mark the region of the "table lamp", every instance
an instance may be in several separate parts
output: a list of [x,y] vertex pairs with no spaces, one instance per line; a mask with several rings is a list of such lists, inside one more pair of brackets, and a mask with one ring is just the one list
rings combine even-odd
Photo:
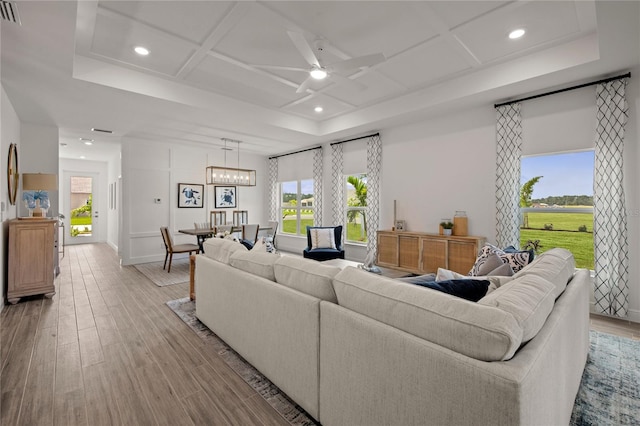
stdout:
[[50,205],[48,191],[58,190],[58,176],[55,174],[29,173],[22,173],[22,179],[23,199],[31,217],[46,217]]

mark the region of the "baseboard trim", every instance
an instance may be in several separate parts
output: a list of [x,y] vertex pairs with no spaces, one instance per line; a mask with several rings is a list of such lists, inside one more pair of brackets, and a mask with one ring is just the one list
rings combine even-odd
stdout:
[[640,310],[633,309],[629,309],[627,318],[616,317],[600,313],[595,308],[595,304],[594,302],[590,302],[590,313],[594,313],[595,314],[613,318],[619,319],[624,321],[625,320],[637,323],[640,323]]

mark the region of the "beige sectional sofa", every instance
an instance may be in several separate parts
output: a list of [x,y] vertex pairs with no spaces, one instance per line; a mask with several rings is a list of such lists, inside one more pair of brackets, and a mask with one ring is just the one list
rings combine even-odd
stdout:
[[217,238],[205,242],[205,254],[198,255],[196,263],[196,313],[199,319],[323,425],[500,425],[568,425],[586,358],[589,342],[589,271],[574,269],[573,255],[559,248],[545,253],[506,282],[476,303],[353,268],[341,269],[303,258],[251,252],[239,244]]

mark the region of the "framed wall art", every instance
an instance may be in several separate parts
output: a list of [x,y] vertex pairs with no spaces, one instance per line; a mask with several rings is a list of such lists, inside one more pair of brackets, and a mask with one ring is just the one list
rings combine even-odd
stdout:
[[235,208],[237,205],[237,190],[236,186],[215,186],[215,208]]
[[203,208],[204,190],[204,185],[198,184],[178,183],[178,208]]

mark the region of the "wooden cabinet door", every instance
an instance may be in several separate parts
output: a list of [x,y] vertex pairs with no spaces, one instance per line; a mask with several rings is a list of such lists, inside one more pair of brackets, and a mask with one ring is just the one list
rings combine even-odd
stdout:
[[447,257],[448,248],[446,239],[421,238],[422,246],[422,266],[421,271],[424,273],[428,273],[437,272],[438,268],[443,268],[447,269]]
[[377,236],[377,265],[384,266],[394,267],[398,266],[398,238],[397,234],[385,233],[381,233],[379,232]]
[[449,269],[462,274],[468,274],[475,262],[479,248],[476,241],[451,240],[449,241],[448,260]]
[[398,264],[399,267],[418,272],[420,269],[420,255],[419,238],[415,236],[399,236],[398,245],[399,249]]

